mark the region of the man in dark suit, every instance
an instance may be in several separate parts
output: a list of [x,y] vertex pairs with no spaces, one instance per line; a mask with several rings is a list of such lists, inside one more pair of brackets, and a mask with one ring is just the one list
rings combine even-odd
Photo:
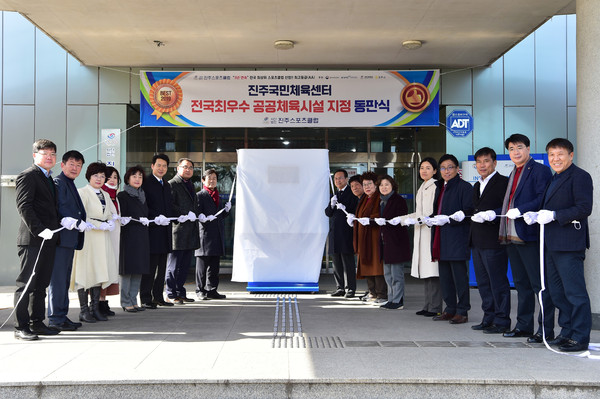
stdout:
[[[165,302],[163,294],[165,281],[167,258],[172,249],[172,230],[171,223],[163,225],[152,223],[149,227],[150,253],[150,262],[149,273],[142,275],[140,290],[140,299],[144,308],[154,309],[158,306],[173,306],[173,303]],[[162,179],[168,171],[169,159],[166,154],[157,154],[153,156],[151,165],[152,175],[145,179],[142,187],[146,196],[146,203],[148,207],[148,218],[153,219],[159,216],[170,217],[174,216],[172,208],[173,200],[170,185]]]
[[508,182],[508,178],[499,174],[495,169],[497,163],[495,151],[487,146],[478,150],[475,154],[476,167],[480,177],[473,187],[473,194],[474,214],[471,219],[470,242],[473,262],[478,288],[482,301],[483,319],[481,323],[470,327],[475,330],[482,330],[486,334],[503,333],[509,330],[511,325],[510,314],[510,285],[507,277],[508,259],[505,247],[499,244],[499,220],[496,216],[501,209]]
[[[203,174],[202,180],[203,184],[203,189],[197,194],[198,208],[198,212],[205,215],[209,220],[199,222],[199,227],[200,247],[195,251],[196,259],[196,293],[199,299],[203,300],[212,299],[225,299],[226,296],[218,292],[220,264],[220,258],[225,252],[225,243],[224,224],[223,219],[228,216],[232,204],[228,202],[224,204],[220,199],[217,187],[217,172],[213,169],[207,169]],[[223,208],[225,210],[217,216],[214,215]]]
[[[184,286],[195,249],[199,247],[199,234],[198,221],[192,221],[174,222],[172,228],[172,251],[168,256],[166,278],[167,301],[176,304],[181,305],[187,302],[195,302],[186,296],[186,290]],[[171,188],[173,201],[172,205],[173,213],[181,218],[191,212],[197,216],[197,199],[193,183],[191,179],[194,171],[194,165],[191,159],[181,158],[178,162],[177,175],[168,182]]]
[[58,237],[52,231],[60,227],[55,185],[50,173],[56,162],[56,146],[52,141],[45,139],[39,139],[33,145],[33,154],[34,164],[19,175],[16,180],[16,206],[21,219],[17,237],[18,254],[21,262],[20,272],[16,280],[17,288],[14,295],[15,311],[15,338],[29,341],[38,339],[38,335],[57,335],[59,330],[44,325],[46,289],[50,282]]
[[573,164],[573,144],[566,139],[558,138],[550,141],[546,147],[551,168],[556,172],[546,189],[540,210],[537,216],[537,222],[545,226],[545,263],[549,290],[554,304],[559,310],[558,322],[561,328],[560,334],[550,344],[557,345],[562,352],[587,351],[590,338],[590,333],[592,324],[591,307],[584,277],[584,268],[585,250],[591,246],[587,218],[592,213],[593,199],[593,183],[590,174]]
[[341,208],[340,210],[337,204],[341,204],[348,213],[355,214],[358,201],[358,197],[353,194],[348,184],[348,174],[346,170],[340,169],[334,172],[334,183],[338,191],[331,198],[330,205],[325,208],[325,214],[333,220],[330,222],[329,243],[329,253],[331,254],[333,262],[333,272],[337,290],[330,296],[345,296],[347,298],[354,298],[356,290],[356,268],[354,256],[353,241],[353,228],[347,224],[346,215]]
[[80,231],[75,226],[86,220],[86,212],[74,182],[81,172],[84,161],[83,155],[78,151],[70,150],[63,155],[61,165],[62,172],[54,180],[58,201],[58,209],[62,224],[65,228],[59,232],[59,244],[56,249],[53,271],[48,292],[48,313],[49,325],[62,331],[73,331],[82,326],[80,322],[73,322],[67,316],[69,308],[69,299],[68,294],[75,250],[82,250],[84,241],[84,233]]
[[[539,226],[528,226],[520,216],[527,212],[538,211],[545,188],[551,177],[551,172],[548,167],[535,161],[530,155],[530,140],[522,134],[514,134],[505,140],[505,146],[515,167],[511,173],[504,198],[502,209],[502,214],[507,216],[501,222],[499,233],[501,243],[506,245],[507,250],[515,285],[518,295],[517,322],[513,330],[504,333],[503,337],[528,337],[528,342],[542,342],[542,313],[538,317],[538,329],[534,336],[534,318],[536,298],[541,288],[541,283],[539,265]],[[544,328],[546,337],[554,338],[554,307],[548,293],[544,292],[542,297],[544,310]]]

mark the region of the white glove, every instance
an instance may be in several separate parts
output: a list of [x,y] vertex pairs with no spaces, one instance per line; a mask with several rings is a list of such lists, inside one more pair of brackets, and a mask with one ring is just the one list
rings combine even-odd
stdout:
[[481,212],[479,212],[471,216],[471,221],[477,223],[483,223],[485,220],[484,215],[485,217],[485,211]]
[[189,221],[193,222],[197,221],[197,216],[194,212],[190,211],[189,211],[187,216]]
[[112,214],[112,219],[115,220],[119,220],[122,218],[117,214]]
[[402,223],[402,218],[400,215],[389,220],[388,223],[394,226],[399,225],[397,224],[405,225],[403,224]]
[[448,217],[458,222],[462,222],[464,220],[465,216],[464,212],[461,210],[458,211]]
[[333,209],[338,202],[337,195],[333,195],[331,198],[330,203],[330,204]]
[[126,225],[131,221],[131,217],[120,217],[120,220],[119,218],[121,225],[121,226],[125,226]]
[[217,219],[218,218],[214,215],[208,215],[210,216],[206,216],[206,220],[210,222],[211,222]]
[[112,232],[113,230],[114,232],[115,226],[115,222],[113,220],[109,220],[108,222],[107,220],[108,227],[108,231]]
[[355,215],[351,213],[348,213],[346,217],[347,217],[347,222],[350,227],[353,227],[353,223],[356,219]]
[[402,221],[402,225],[405,226],[415,225],[419,222],[415,219],[410,217],[404,217]]
[[434,219],[426,216],[421,219],[422,223],[428,226],[428,227],[432,227],[434,224]]
[[524,221],[529,225],[531,225],[535,223],[537,223],[538,215],[538,214],[539,213],[530,211],[531,212],[526,212],[523,216]]
[[485,221],[491,222],[491,221],[495,220],[495,219],[497,215],[496,214],[493,210],[489,210],[482,212],[483,214],[482,216]]
[[225,211],[225,212],[229,212],[230,211],[232,206],[231,202],[227,202],[224,207]]
[[161,214],[154,219],[155,224],[161,226],[166,226],[170,223],[168,218]]
[[99,225],[98,229],[102,231],[108,231],[109,227],[109,226],[107,222],[103,222]]
[[77,227],[80,232],[87,232],[93,229],[94,226],[90,223],[84,222],[86,221],[81,221],[78,227]]
[[437,215],[433,218],[432,223],[432,225],[438,226],[442,226],[450,222],[450,220],[448,216],[446,215]]
[[344,210],[346,210],[345,204],[344,206],[342,203],[337,203],[336,205],[337,209]]
[[375,218],[374,220],[376,224],[378,224],[380,226],[384,226],[386,223],[386,219],[384,218]]
[[548,224],[549,223],[555,220],[555,216],[553,211],[547,210],[539,210],[537,218],[537,222],[542,225]]
[[189,221],[189,219],[188,215],[182,215],[178,217],[177,220],[179,223],[183,223]]
[[358,222],[364,226],[369,225],[370,223],[370,219],[368,217],[364,217],[362,218],[358,218],[356,219]]
[[150,223],[148,218],[144,217],[140,217],[139,220],[141,224],[145,226],[149,226],[149,222]]
[[52,239],[54,233],[49,229],[47,228],[38,234],[39,238],[40,237],[44,239],[44,240],[48,240]]
[[506,217],[513,220],[521,216],[521,213],[518,208],[511,208],[513,209],[509,209],[506,213]]
[[70,217],[63,217],[61,220],[61,225],[67,229],[68,230],[72,230],[72,229],[77,227],[78,220],[74,218]]

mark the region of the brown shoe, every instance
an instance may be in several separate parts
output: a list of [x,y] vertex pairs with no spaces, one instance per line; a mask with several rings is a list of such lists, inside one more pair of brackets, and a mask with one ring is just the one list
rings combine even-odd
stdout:
[[175,298],[167,298],[167,302],[176,305],[183,305],[184,303],[183,299],[177,297]]
[[437,321],[444,321],[451,320],[456,315],[444,312],[434,317],[433,316],[432,320]]
[[448,322],[451,324],[462,324],[468,322],[468,316],[462,315],[456,315]]

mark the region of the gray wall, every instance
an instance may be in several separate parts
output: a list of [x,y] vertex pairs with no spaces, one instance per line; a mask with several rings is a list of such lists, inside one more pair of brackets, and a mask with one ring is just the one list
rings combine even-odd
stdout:
[[[2,11],[0,33],[3,56],[0,65],[0,174],[15,175],[32,163],[31,144],[36,138],[49,138],[56,142],[59,155],[70,148],[83,151],[87,163],[100,158],[98,143],[101,129],[108,128],[126,129],[126,104],[139,104],[139,68],[100,68],[83,66],[19,14]],[[489,68],[477,68],[460,71],[442,71],[441,101],[449,113],[455,109],[466,109],[474,115],[474,133],[460,140],[447,134],[447,152],[454,153],[460,161],[482,146],[489,146],[502,154],[504,137],[518,131],[532,138],[532,151],[541,152],[551,137],[575,137],[575,16],[557,16],[537,30]],[[0,285],[13,285],[18,269],[15,240],[19,219],[15,209],[15,189],[3,186],[0,190],[0,252],[2,256],[0,268]],[[121,165],[125,165],[125,140],[123,135],[121,142]],[[80,188],[87,182],[81,176],[76,183]],[[58,165],[54,173],[61,172]]]

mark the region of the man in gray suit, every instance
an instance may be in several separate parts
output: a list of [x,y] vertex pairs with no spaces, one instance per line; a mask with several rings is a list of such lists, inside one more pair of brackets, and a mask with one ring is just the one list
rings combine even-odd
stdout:
[[[168,256],[166,276],[166,291],[169,302],[179,305],[189,302],[194,302],[193,298],[188,298],[184,286],[195,249],[199,247],[199,229],[197,221],[176,222],[172,226],[173,250]],[[190,211],[197,216],[198,212],[197,198],[192,180],[194,169],[193,161],[187,158],[181,158],[178,162],[177,175],[168,182],[171,187],[173,202],[173,213],[178,216],[187,215]]]

